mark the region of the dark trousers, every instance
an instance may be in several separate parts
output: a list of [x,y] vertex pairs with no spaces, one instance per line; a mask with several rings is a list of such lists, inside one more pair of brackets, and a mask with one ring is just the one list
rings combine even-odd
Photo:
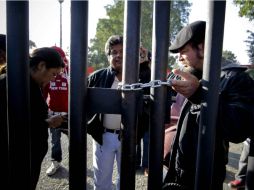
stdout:
[[61,130],[56,128],[50,128],[51,140],[51,146],[52,144],[51,151],[51,159],[52,161],[56,161],[60,162],[62,161],[62,157],[61,140]]
[[[137,152],[136,166],[140,166],[140,163],[143,168],[148,168],[148,157],[149,141],[149,132],[147,132],[149,131],[145,132],[143,138],[142,137],[143,143],[143,148],[141,148],[141,142],[139,142],[136,148]],[[141,150],[143,150],[142,152],[141,154]]]
[[31,190],[35,190],[38,182],[41,170],[41,165],[46,154],[47,154],[48,148],[48,143],[47,139],[49,139],[45,136],[46,137],[40,137],[38,134],[37,138],[32,139],[31,148]]

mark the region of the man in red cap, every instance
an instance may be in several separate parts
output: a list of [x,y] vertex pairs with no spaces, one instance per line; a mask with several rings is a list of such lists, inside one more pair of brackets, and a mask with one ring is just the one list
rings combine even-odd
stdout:
[[[59,74],[44,88],[43,92],[45,99],[47,99],[48,104],[49,108],[49,115],[67,115],[68,111],[68,61],[64,52],[60,47],[54,46],[53,47],[60,55],[66,67],[62,69],[64,70]],[[60,164],[62,160],[61,138],[61,134],[62,130],[59,128],[52,128],[50,129],[51,139],[51,159],[52,163],[45,173],[49,176],[50,176],[54,175],[61,165]]]

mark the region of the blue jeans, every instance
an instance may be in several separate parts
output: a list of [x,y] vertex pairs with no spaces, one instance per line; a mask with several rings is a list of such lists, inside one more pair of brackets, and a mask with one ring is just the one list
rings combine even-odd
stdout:
[[111,133],[107,132],[106,131],[103,135],[103,145],[98,144],[94,139],[93,142],[93,158],[94,180],[94,190],[111,190],[112,188],[112,179],[114,164],[114,163],[116,159],[117,171],[117,175],[116,190],[120,190],[120,176],[121,154],[121,143],[118,138],[118,134]]
[[51,146],[52,144],[51,151],[51,159],[52,161],[56,161],[60,162],[62,161],[62,157],[61,140],[61,130],[60,130],[56,128],[50,128],[51,140]]
[[141,142],[139,142],[136,148],[136,155],[137,153],[136,158],[136,166],[140,166],[140,163],[143,168],[148,168],[148,157],[149,141],[149,132],[147,132],[149,131],[145,132],[143,138],[142,137],[143,142],[143,146],[142,159],[142,164],[141,161]]

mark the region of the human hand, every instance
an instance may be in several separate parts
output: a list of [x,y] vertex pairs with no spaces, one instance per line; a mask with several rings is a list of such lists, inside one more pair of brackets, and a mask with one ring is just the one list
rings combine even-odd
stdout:
[[54,128],[58,127],[64,122],[64,118],[60,115],[55,115],[45,120],[49,123],[48,124],[49,128]]
[[175,75],[179,75],[181,78],[181,80],[171,80],[172,88],[177,92],[181,94],[185,97],[188,98],[195,93],[195,92],[198,88],[200,84],[198,78],[190,73],[189,72],[185,72],[178,69],[173,70],[173,72]]
[[139,49],[139,56],[140,54],[139,58],[139,62],[140,64],[146,61],[148,61],[148,50],[145,48],[141,46]]

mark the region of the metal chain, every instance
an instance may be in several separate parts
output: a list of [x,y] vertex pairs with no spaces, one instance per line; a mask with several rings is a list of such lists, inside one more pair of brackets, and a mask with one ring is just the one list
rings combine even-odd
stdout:
[[129,91],[140,90],[144,88],[155,88],[160,87],[164,85],[167,86],[171,86],[171,80],[166,80],[168,81],[164,82],[160,80],[153,80],[148,83],[141,83],[125,84],[119,83],[117,89],[125,91]]

